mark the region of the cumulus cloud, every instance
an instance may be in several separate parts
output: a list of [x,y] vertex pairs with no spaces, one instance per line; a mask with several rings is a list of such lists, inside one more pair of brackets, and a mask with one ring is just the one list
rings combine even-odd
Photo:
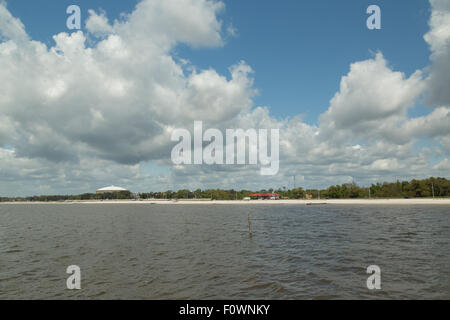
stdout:
[[156,45],[168,49],[178,42],[186,43],[195,47],[200,46],[210,47],[223,45],[223,41],[221,36],[222,22],[216,17],[225,6],[222,2],[213,0],[153,0],[139,2],[135,10],[130,15],[125,23],[116,22],[114,26],[118,33],[132,42],[141,42],[145,45],[152,46]]
[[[224,45],[222,23],[219,17],[225,6],[222,2],[213,0],[142,0],[133,11],[120,20],[109,21],[106,13],[90,10],[86,25],[87,32],[60,33],[54,36],[54,46],[30,40],[22,23],[0,3],[0,113],[0,175],[5,184],[0,184],[0,193],[7,194],[55,193],[91,191],[103,185],[118,184],[140,191],[186,187],[216,187],[219,180],[221,187],[251,188],[291,186],[293,174],[307,186],[326,186],[330,184],[355,180],[366,183],[395,176],[405,178],[440,173],[448,162],[449,138],[449,104],[433,77],[441,85],[449,75],[439,71],[448,69],[449,47],[445,35],[450,25],[446,17],[447,7],[444,1],[431,0],[433,11],[426,40],[431,45],[433,65],[427,79],[420,70],[408,77],[390,67],[387,59],[380,53],[367,60],[353,63],[348,74],[341,78],[340,89],[331,100],[329,109],[320,116],[318,125],[306,124],[299,115],[288,120],[272,117],[269,108],[254,106],[253,97],[258,93],[253,83],[253,70],[245,61],[237,61],[224,76],[213,69],[201,70],[173,58],[171,52],[180,42],[195,47],[219,47]],[[251,166],[172,166],[170,153],[174,143],[169,140],[174,128],[192,128],[194,120],[203,120],[205,128],[280,128],[280,172],[269,181],[259,175],[259,168]],[[408,111],[426,89],[432,93],[428,96],[439,104],[430,114],[416,118],[408,118]],[[434,139],[440,144],[440,162],[431,168],[426,151],[415,148],[418,139]],[[152,161],[170,169],[170,173],[161,175],[149,174],[143,167]]]
[[388,67],[387,62],[381,53],[377,53],[375,58],[355,63],[351,65],[349,73],[341,79],[340,90],[333,98],[330,103],[330,108],[320,118],[320,123],[325,133],[331,136],[340,130],[348,130],[363,136],[383,133],[379,126],[385,129],[396,124],[406,117],[407,109],[412,106],[423,90],[424,86],[420,71],[416,72],[407,79],[403,73],[394,71]]
[[433,169],[441,171],[447,171],[447,173],[450,169],[450,162],[447,158],[437,163],[433,168]]
[[89,11],[88,9],[89,16],[87,20],[86,21],[86,29],[95,36],[99,37],[107,35],[112,33],[113,32],[113,28],[109,23],[108,19],[105,12],[101,12],[100,14],[97,14],[94,10],[90,9]]
[[429,94],[427,101],[431,106],[435,106],[450,105],[450,91],[449,89],[450,79],[450,4],[448,0],[430,0],[432,10],[430,22],[429,21],[430,28],[429,32],[424,37],[425,41],[430,45],[431,53],[431,59],[433,63],[430,69],[430,74],[427,83]]
[[16,154],[14,150],[9,150],[0,148],[0,157],[1,161],[0,172],[0,178],[3,183],[0,186],[0,195],[29,195],[54,194],[56,189],[59,194],[74,194],[82,192],[92,192],[101,187],[115,183],[126,185],[132,185],[136,188],[145,188],[149,183],[153,183],[153,178],[150,174],[141,172],[139,165],[122,165],[113,161],[103,160],[96,158],[85,157],[78,163],[69,166],[62,163],[57,163],[45,159],[21,157]]
[[[81,31],[70,34],[62,33],[54,36],[55,46],[50,49],[40,42],[29,42],[25,47],[9,41],[0,45],[2,72],[0,76],[2,83],[8,84],[0,89],[3,98],[2,111],[7,120],[18,123],[14,144],[19,155],[30,157],[43,157],[52,160],[75,160],[82,154],[89,154],[127,164],[135,164],[141,161],[156,159],[168,154],[168,127],[185,123],[189,120],[203,118],[216,121],[226,120],[251,107],[252,81],[249,77],[251,70],[244,62],[232,67],[230,81],[213,70],[207,70],[185,74],[182,66],[176,63],[168,53],[179,40],[194,45],[220,45],[220,24],[216,19],[216,13],[224,5],[210,1],[142,1],[126,21],[114,23],[114,32],[104,15],[95,15],[92,11],[87,23],[89,30],[94,33],[112,33],[92,48],[86,47],[86,37]],[[137,41],[136,37],[140,39],[145,37],[145,41]]]
[[6,3],[0,1],[0,41],[2,38],[8,40],[12,39],[16,41],[23,41],[28,39],[24,26],[20,20],[12,16],[10,12],[6,9]]
[[400,131],[405,135],[412,137],[416,136],[429,138],[442,137],[449,136],[450,132],[450,107],[439,107],[433,111],[433,112],[426,116],[416,118],[406,121]]

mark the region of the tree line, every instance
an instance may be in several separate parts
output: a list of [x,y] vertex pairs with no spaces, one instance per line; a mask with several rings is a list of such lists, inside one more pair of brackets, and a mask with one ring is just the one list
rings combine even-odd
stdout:
[[216,189],[203,190],[199,189],[193,191],[186,189],[175,191],[170,190],[163,192],[133,193],[126,191],[96,194],[92,193],[86,193],[79,195],[47,195],[27,197],[18,197],[12,198],[4,197],[0,197],[0,202],[21,201],[47,202],[62,201],[90,200],[151,199],[202,199],[225,200],[241,200],[249,196],[254,193],[278,193],[282,199],[303,199],[308,198],[319,199],[353,199],[384,198],[410,198],[439,197],[450,197],[450,180],[443,178],[436,178],[432,177],[427,179],[419,180],[388,182],[372,184],[370,187],[361,187],[354,183],[350,183],[331,186],[326,189],[308,189],[298,188],[286,190],[285,188],[261,190],[254,191],[248,190],[236,190],[232,189],[228,190]]

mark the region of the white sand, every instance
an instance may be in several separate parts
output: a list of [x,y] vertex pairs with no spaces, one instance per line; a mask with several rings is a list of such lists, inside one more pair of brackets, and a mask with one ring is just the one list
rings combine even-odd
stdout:
[[441,198],[432,199],[426,198],[422,199],[419,198],[415,199],[340,199],[318,200],[253,200],[249,201],[237,200],[238,201],[230,200],[180,200],[176,201],[166,200],[143,200],[139,201],[131,200],[115,200],[99,201],[95,200],[83,201],[43,202],[5,202],[0,204],[150,204],[173,205],[217,205],[228,204],[251,205],[322,205],[326,204],[339,205],[450,205],[450,198],[441,199]]

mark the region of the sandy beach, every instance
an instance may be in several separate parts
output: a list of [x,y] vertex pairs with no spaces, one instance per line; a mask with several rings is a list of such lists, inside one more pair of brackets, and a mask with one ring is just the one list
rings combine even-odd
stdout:
[[418,198],[416,199],[337,199],[315,200],[252,200],[248,201],[240,200],[201,200],[197,199],[185,200],[179,200],[175,201],[171,200],[161,200],[157,199],[153,200],[113,200],[99,201],[95,200],[77,201],[42,202],[6,202],[0,203],[5,205],[12,204],[87,204],[85,205],[94,204],[136,204],[181,205],[267,205],[325,205],[329,204],[334,205],[450,205],[450,198],[437,198],[433,199],[427,198]]

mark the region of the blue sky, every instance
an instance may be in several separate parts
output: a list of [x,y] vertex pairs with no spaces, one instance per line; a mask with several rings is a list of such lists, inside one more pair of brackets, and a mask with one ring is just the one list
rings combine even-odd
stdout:
[[[256,0],[225,0],[226,8],[219,17],[223,22],[225,31],[231,24],[238,34],[234,37],[225,35],[225,46],[217,48],[195,48],[182,44],[174,49],[174,55],[189,60],[198,68],[212,68],[227,76],[229,67],[241,60],[246,61],[255,71],[255,87],[261,92],[254,100],[256,106],[269,106],[273,116],[282,118],[302,114],[306,123],[315,124],[318,116],[328,108],[330,100],[339,88],[340,78],[348,72],[351,63],[372,57],[375,52],[381,50],[393,69],[409,74],[429,64],[429,48],[422,36],[427,32],[430,7],[428,1],[422,0],[400,1],[383,0],[309,1],[287,0],[278,1]],[[67,17],[65,10],[71,4],[78,4],[82,11],[82,20],[87,19],[87,9],[105,10],[110,20],[119,19],[122,12],[130,13],[136,5],[137,0],[117,1],[91,0],[80,1],[70,0],[43,0],[37,1],[16,0],[7,2],[9,10],[21,19],[33,39],[54,45],[51,37],[56,33],[68,31],[65,25]],[[367,30],[366,25],[366,8],[373,3],[379,5],[382,11],[382,30]],[[422,115],[427,110],[421,106],[411,111],[411,115]]]
[[[296,173],[298,185],[313,188],[354,181],[362,185],[384,181],[449,175],[450,169],[450,96],[448,92],[450,68],[450,7],[447,0],[288,0],[276,1],[254,0],[142,0],[115,1],[96,0],[0,0],[0,84],[0,172],[0,194],[20,195],[88,192],[105,185],[116,184],[138,192],[185,188],[220,188],[250,189],[275,188],[292,185],[292,175]],[[217,128],[280,128],[280,171],[273,177],[260,176],[258,166],[175,166],[170,156],[175,143],[169,137],[175,128],[191,128],[197,119]],[[82,12],[82,32],[67,30],[67,6],[79,5]],[[368,30],[366,9],[374,3],[381,8],[381,30]]]

